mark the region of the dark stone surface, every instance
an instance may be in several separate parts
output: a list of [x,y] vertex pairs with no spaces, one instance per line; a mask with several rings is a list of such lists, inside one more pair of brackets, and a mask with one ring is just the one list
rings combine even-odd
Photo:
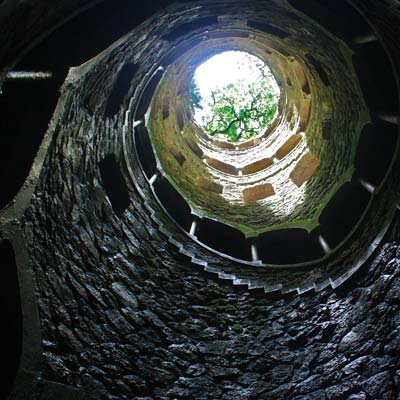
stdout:
[[[159,399],[384,399],[396,399],[398,388],[396,381],[400,344],[396,331],[400,317],[397,295],[400,284],[399,246],[394,241],[386,244],[375,261],[344,288],[335,292],[331,290],[305,297],[283,296],[277,299],[259,298],[248,292],[238,293],[227,287],[223,287],[197,272],[180,258],[171,244],[148,239],[150,228],[146,214],[131,192],[134,208],[130,208],[119,220],[106,210],[108,203],[96,203],[85,209],[87,219],[99,218],[96,224],[88,225],[80,217],[78,224],[65,223],[67,216],[58,196],[36,196],[26,219],[25,229],[34,232],[36,240],[32,253],[38,286],[47,367],[45,378],[93,391],[103,398],[118,399],[146,398]],[[47,247],[43,227],[58,226],[63,221],[63,228],[52,232],[52,241],[60,244],[54,248]],[[91,190],[87,181],[80,184],[80,199],[84,199]],[[135,240],[117,233],[131,231]],[[92,240],[96,251],[84,250]],[[53,169],[48,178],[54,179],[58,173]],[[99,172],[86,170],[86,178]],[[134,226],[128,222],[133,215],[137,222]],[[84,262],[79,254],[86,253]],[[110,215],[105,221],[101,215]],[[139,251],[132,248],[134,242]]]
[[[399,341],[400,311],[400,255],[398,219],[385,243],[361,271],[340,288],[301,296],[278,294],[269,297],[256,291],[238,290],[209,277],[198,269],[164,236],[133,184],[128,188],[131,201],[129,208],[118,218],[106,198],[97,163],[108,152],[121,158],[121,128],[122,114],[111,120],[87,113],[81,102],[80,90],[86,90],[89,79],[63,89],[69,95],[62,121],[57,127],[35,194],[23,219],[20,235],[27,245],[34,274],[36,299],[39,305],[44,363],[37,385],[42,388],[40,398],[82,398],[82,394],[63,385],[85,390],[97,399],[134,399],[139,400],[166,399],[257,399],[398,400],[400,391]],[[205,253],[209,261],[222,262],[218,257]],[[142,68],[149,67],[155,60],[150,58]],[[292,279],[295,288],[297,276],[293,272]],[[167,17],[159,23],[168,24]]]

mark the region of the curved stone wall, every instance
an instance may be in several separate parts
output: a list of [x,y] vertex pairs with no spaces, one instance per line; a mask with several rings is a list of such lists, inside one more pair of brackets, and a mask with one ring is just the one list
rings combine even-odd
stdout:
[[[12,242],[18,271],[24,331],[20,368],[11,398],[120,399],[308,399],[397,399],[400,393],[399,344],[399,236],[397,206],[399,189],[398,160],[393,156],[398,142],[397,110],[390,101],[374,103],[362,87],[374,128],[365,127],[353,151],[356,162],[354,178],[335,194],[319,217],[320,225],[312,235],[324,238],[333,248],[314,263],[308,262],[293,268],[263,264],[254,258],[253,246],[275,256],[278,264],[296,264],[290,257],[299,253],[304,259],[310,250],[303,245],[303,233],[288,229],[274,236],[263,234],[254,242],[229,231],[232,238],[244,241],[248,247],[219,248],[221,241],[203,244],[191,235],[193,218],[211,241],[207,228],[228,234],[224,227],[204,226],[171,190],[171,185],[157,174],[157,165],[148,136],[137,134],[146,126],[134,123],[144,118],[161,77],[158,62],[181,35],[214,23],[230,22],[224,6],[205,14],[192,25],[203,4],[197,3],[154,6],[156,13],[103,53],[79,67],[71,69],[61,91],[57,107],[27,182],[14,201],[0,212],[0,238]],[[400,71],[400,60],[396,42],[398,6],[363,0],[353,8],[341,1],[332,9],[317,1],[305,12],[328,30],[341,12],[354,12],[354,26],[333,32],[344,40],[368,26],[358,22],[359,11],[365,14],[381,44],[357,52],[365,59],[371,59],[382,43],[390,56],[389,73],[380,79],[379,71],[387,71],[387,61],[368,64],[369,69],[357,73],[376,77],[383,87],[390,86],[392,70]],[[340,141],[331,124],[334,110],[320,102],[321,112],[310,124],[320,124],[320,141]],[[254,19],[245,19],[246,25],[288,41],[295,32]],[[323,86],[332,86],[332,78],[319,63],[318,54],[308,51],[303,57]],[[240,6],[260,15],[273,14],[275,3],[256,1]],[[293,67],[303,91],[308,88],[298,67]],[[339,219],[341,227],[348,219],[352,221],[341,231],[331,223]],[[273,244],[288,241],[284,255]],[[289,18],[309,20],[293,9]],[[205,151],[189,140],[193,154]],[[332,19],[325,20],[318,7],[328,12]],[[230,12],[240,21],[241,8]],[[345,219],[337,209],[350,208]],[[248,258],[247,263],[234,260],[229,254],[241,259]],[[368,169],[374,159],[380,168]],[[179,18],[172,18],[172,10],[179,11]],[[376,132],[387,133],[384,142]],[[337,168],[348,168],[339,159]],[[91,15],[101,18],[94,7]],[[48,25],[58,20],[49,16]],[[288,143],[282,155],[294,144]]]
[[[295,15],[292,7],[281,4],[259,12],[248,7],[235,5],[235,13],[226,15],[227,22],[223,19],[209,21],[209,25],[183,32],[173,42],[175,52],[180,56],[170,64],[164,63],[161,56],[159,65],[166,69],[154,98],[146,123],[150,133],[162,172],[189,202],[195,214],[219,220],[240,230],[250,237],[284,226],[300,227],[310,231],[318,225],[318,215],[334,193],[352,174],[355,150],[362,127],[368,119],[368,112],[363,102],[351,63],[351,49],[342,42],[329,35],[318,25]],[[190,80],[196,67],[213,54],[231,49],[249,51],[269,64],[281,87],[280,115],[264,135],[244,148],[245,144],[219,143],[200,134],[191,118],[188,97]],[[257,174],[239,174],[243,167],[266,158],[277,159],[275,163],[259,170]],[[191,24],[207,19],[202,14],[212,14],[217,3],[191,17]],[[197,142],[202,151],[203,163],[186,142],[187,137]],[[325,139],[321,130],[329,119],[331,137]],[[292,138],[293,143],[301,142],[296,148],[287,142]],[[239,23],[235,16],[238,11],[243,16]],[[295,136],[301,132],[306,132],[300,140]],[[286,33],[282,34],[284,27],[290,27]],[[263,190],[266,184],[271,188],[267,191]],[[218,185],[219,191],[214,190],[214,185]]]

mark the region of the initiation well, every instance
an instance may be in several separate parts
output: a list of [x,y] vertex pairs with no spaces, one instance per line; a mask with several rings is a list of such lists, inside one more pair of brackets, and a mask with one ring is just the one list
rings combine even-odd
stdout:
[[[6,332],[15,332],[15,341],[7,337],[6,346],[21,359],[17,375],[13,364],[9,384],[15,378],[11,399],[131,399],[142,400],[197,399],[201,400],[262,399],[326,400],[397,399],[399,392],[398,332],[399,310],[398,129],[398,4],[394,2],[360,1],[252,1],[137,4],[126,0],[105,1],[83,11],[73,2],[58,1],[59,8],[33,0],[12,6],[10,0],[0,4],[0,17],[10,9],[0,28],[15,34],[0,36],[4,101],[14,112],[1,108],[4,131],[17,125],[14,115],[21,115],[20,136],[37,133],[23,163],[14,155],[19,135],[0,135],[9,181],[17,178],[2,202],[0,239],[9,274],[3,274],[8,302],[15,303]],[[188,99],[190,82],[197,67],[212,56],[227,51],[247,51],[268,63],[281,91],[277,115],[260,135],[237,143],[208,135],[193,120]],[[9,70],[51,71],[55,78],[38,82],[10,81],[5,78]],[[51,121],[46,107],[30,130],[23,113],[37,110],[36,97],[55,110]],[[35,34],[46,32],[51,25],[56,31],[33,49]],[[10,204],[11,193],[16,192],[33,161],[33,167],[24,186]],[[80,15],[61,26],[59,22],[73,11]],[[70,47],[72,31],[80,38]],[[37,143],[43,139],[35,160]]]

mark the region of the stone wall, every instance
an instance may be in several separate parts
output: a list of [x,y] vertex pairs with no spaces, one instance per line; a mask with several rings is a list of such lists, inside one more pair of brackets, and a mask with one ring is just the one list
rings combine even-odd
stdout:
[[[309,289],[306,294],[293,293],[301,282],[310,289],[318,288],[324,269],[284,270],[270,269],[263,272],[263,279],[279,289],[268,295],[254,283],[250,288],[239,279],[232,282],[215,273],[219,267],[251,277],[255,270],[233,262],[203,248],[183,234],[162,212],[136,163],[128,172],[123,155],[124,114],[122,109],[110,119],[101,114],[106,107],[105,95],[111,92],[111,82],[96,80],[98,71],[89,69],[96,61],[72,72],[62,91],[59,105],[29,181],[34,194],[23,190],[12,207],[2,211],[0,237],[12,239],[19,276],[24,324],[24,348],[19,379],[12,398],[109,399],[165,400],[170,399],[257,399],[396,400],[400,397],[399,337],[400,315],[400,220],[397,216],[379,248],[355,275],[338,288],[329,287],[317,292]],[[110,202],[98,163],[114,154],[129,193],[130,205],[116,215]],[[384,3],[369,0],[359,4],[374,20],[392,53],[395,64],[400,59],[396,45],[398,25],[387,26],[381,21],[393,21],[394,9],[380,8]],[[391,194],[368,217],[370,225],[359,230],[376,232],[393,200],[398,198],[397,179],[392,179],[387,190]],[[365,243],[355,241],[336,261],[336,270],[345,271],[351,253],[356,254]],[[153,59],[143,57],[137,75],[151,68],[160,49],[156,49]],[[117,53],[107,76],[116,79],[122,53]],[[99,103],[85,102],[82,93],[99,96]],[[147,52],[144,46],[140,54],[130,49],[133,63]],[[157,23],[169,24],[166,13]],[[136,186],[129,178],[129,172],[135,174]],[[49,24],[58,21],[47,15]],[[93,82],[101,82],[93,92]]]

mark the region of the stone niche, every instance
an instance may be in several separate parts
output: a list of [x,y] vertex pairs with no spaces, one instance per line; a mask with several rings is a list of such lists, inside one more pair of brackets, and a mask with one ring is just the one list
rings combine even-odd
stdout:
[[306,95],[304,98],[300,111],[300,130],[305,131],[309,122],[311,114],[311,107],[312,103],[310,95]]
[[223,187],[214,181],[203,176],[199,176],[195,178],[194,182],[197,187],[206,191],[218,194],[221,194],[223,191]]
[[273,164],[273,160],[269,158],[266,158],[245,166],[242,170],[243,175],[249,175],[263,170],[269,167]]
[[207,158],[206,161],[208,165],[217,170],[224,173],[232,175],[238,175],[238,169],[235,167],[229,164],[223,162],[219,160],[210,158]]
[[289,138],[278,150],[275,155],[275,157],[279,160],[283,159],[285,157],[300,143],[302,137],[300,133],[297,133]]
[[256,202],[275,195],[275,192],[273,186],[269,183],[265,183],[267,184],[258,185],[253,187],[247,188],[243,191],[243,200],[245,204],[255,203]]
[[307,154],[303,156],[294,169],[291,174],[290,178],[297,187],[300,187],[312,177],[316,171],[320,164],[320,160],[314,157],[311,153],[307,153]]

